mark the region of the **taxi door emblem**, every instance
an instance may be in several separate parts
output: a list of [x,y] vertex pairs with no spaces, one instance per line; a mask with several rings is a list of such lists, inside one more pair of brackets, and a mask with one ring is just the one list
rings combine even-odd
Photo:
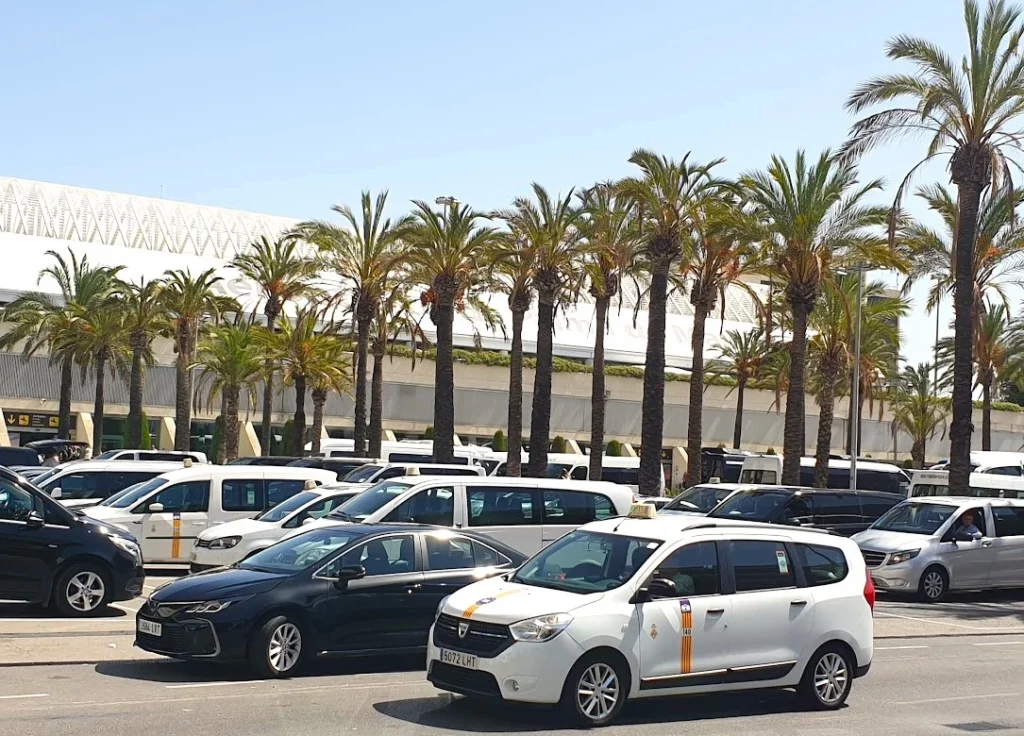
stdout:
[[650,631],[650,635],[652,639],[652,640],[656,640],[658,633],[656,626],[656,625],[652,624]]
[[460,639],[464,639],[467,634],[469,629],[469,624],[461,621],[458,625],[458,635]]

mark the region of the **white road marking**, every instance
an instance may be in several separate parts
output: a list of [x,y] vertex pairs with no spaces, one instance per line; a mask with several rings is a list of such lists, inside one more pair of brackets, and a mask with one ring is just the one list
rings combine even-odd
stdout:
[[927,645],[906,645],[904,646],[878,646],[874,647],[874,651],[887,650],[902,650],[925,649],[930,647]]
[[267,682],[266,680],[255,680],[253,681],[222,681],[195,683],[190,683],[171,685],[166,686],[167,689],[178,689],[197,688],[210,687],[233,686],[241,686],[261,684]]
[[989,646],[1002,646],[1017,645],[1024,644],[1024,641],[1018,641],[1010,641],[988,642],[974,643],[974,646],[984,647]]
[[926,699],[909,701],[897,701],[893,705],[916,705],[923,704],[942,703],[952,701],[961,701],[977,699],[1003,698],[1010,697],[1019,697],[1020,693],[1003,693],[983,694],[963,696],[950,696],[939,698]]
[[45,693],[34,693],[32,694],[10,695],[4,695],[0,696],[0,700],[28,699],[37,698],[41,698],[50,697],[50,695]]
[[998,630],[988,627],[978,627],[961,624],[951,623],[944,621],[889,613],[876,610],[875,615],[885,616],[941,626],[947,626],[978,631],[994,631]]

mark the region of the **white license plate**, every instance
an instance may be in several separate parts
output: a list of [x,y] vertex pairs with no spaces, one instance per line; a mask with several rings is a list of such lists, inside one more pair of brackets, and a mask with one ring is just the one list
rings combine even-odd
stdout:
[[442,649],[440,651],[440,661],[447,664],[470,669],[477,669],[477,656],[460,652]]
[[162,624],[142,619],[138,619],[137,624],[138,632],[158,637],[162,635]]

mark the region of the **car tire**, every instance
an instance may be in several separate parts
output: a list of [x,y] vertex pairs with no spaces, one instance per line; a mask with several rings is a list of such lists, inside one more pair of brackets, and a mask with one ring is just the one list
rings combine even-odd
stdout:
[[942,601],[947,597],[949,590],[949,576],[942,567],[936,565],[928,568],[922,574],[918,587],[918,597],[922,602],[931,603],[937,603]]
[[267,620],[254,634],[250,642],[248,656],[250,665],[260,676],[268,679],[293,676],[299,672],[306,657],[306,645],[302,627],[295,619],[284,615],[280,615]]
[[836,644],[828,644],[818,649],[808,662],[798,688],[798,693],[807,706],[815,710],[835,710],[843,706],[851,691],[855,670],[849,650]]
[[559,707],[564,717],[574,725],[587,728],[606,725],[618,715],[625,703],[630,685],[628,671],[617,658],[601,652],[594,652],[581,658],[570,671],[563,687]]
[[109,574],[99,563],[85,562],[72,565],[63,570],[58,576],[53,589],[52,604],[61,615],[71,617],[89,617],[100,615],[111,601],[113,592]]

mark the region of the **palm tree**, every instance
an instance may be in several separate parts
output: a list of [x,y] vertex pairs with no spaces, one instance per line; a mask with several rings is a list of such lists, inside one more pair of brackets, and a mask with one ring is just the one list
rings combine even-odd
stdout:
[[436,463],[451,463],[454,457],[455,416],[453,362],[453,324],[456,311],[463,311],[467,304],[479,312],[488,323],[494,323],[494,313],[477,298],[488,276],[483,267],[487,261],[488,251],[496,236],[494,229],[476,224],[483,216],[468,206],[455,202],[445,205],[445,211],[437,211],[424,201],[414,201],[414,222],[402,231],[410,247],[407,257],[416,281],[429,286],[420,298],[436,328],[436,358],[435,367],[433,456]]
[[729,330],[718,344],[718,360],[723,364],[721,373],[733,376],[736,380],[737,396],[733,440],[733,449],[740,449],[741,445],[745,390],[750,383],[760,378],[768,353],[767,343],[763,334],[757,330],[745,331]]
[[579,204],[585,215],[578,225],[586,242],[587,257],[583,267],[587,277],[588,290],[595,304],[595,335],[592,379],[589,477],[593,480],[601,480],[605,429],[605,334],[607,330],[608,312],[612,299],[619,294],[622,280],[635,274],[639,241],[630,209],[617,194],[617,183],[606,182],[598,184],[579,195]]
[[[866,116],[854,124],[845,152],[855,155],[900,136],[925,135],[930,138],[925,159],[913,167],[897,191],[892,212],[899,210],[900,200],[910,177],[924,162],[948,155],[951,180],[957,188],[959,204],[955,243],[959,244],[954,257],[954,302],[955,318],[949,487],[960,493],[969,486],[971,440],[973,324],[975,294],[972,271],[982,192],[992,184],[1012,190],[1008,152],[1020,146],[1019,132],[1013,125],[1024,112],[1024,64],[1020,57],[1020,43],[1023,33],[1020,9],[1002,0],[990,0],[983,14],[976,0],[964,0],[964,15],[969,51],[958,64],[934,42],[901,34],[888,42],[887,55],[894,60],[911,62],[916,72],[883,76],[861,84],[852,94],[846,106],[856,114],[885,103],[900,104]],[[890,224],[891,239],[897,217]]]
[[[273,331],[286,303],[308,295],[312,292],[311,282],[317,277],[319,270],[318,265],[314,260],[304,257],[299,250],[299,241],[295,238],[282,238],[272,242],[264,236],[253,243],[249,252],[237,255],[231,264],[247,278],[256,283],[262,293],[267,330]],[[269,455],[271,449],[274,388],[273,381],[273,364],[268,361],[265,367],[264,391],[262,410],[261,447],[263,455]]]
[[893,432],[904,430],[912,439],[911,456],[915,468],[923,468],[925,463],[926,443],[935,436],[939,429],[945,422],[949,408],[949,400],[938,396],[931,381],[932,367],[929,363],[922,363],[915,367],[907,366],[900,377],[900,389],[893,406]]
[[[314,344],[311,364],[307,377],[313,403],[313,416],[311,430],[311,451],[313,455],[320,452],[323,427],[324,408],[330,392],[347,393],[351,386],[351,363],[350,359],[351,347],[348,341],[341,339],[333,334],[319,334]],[[373,402],[371,397],[370,452],[372,457],[380,457],[380,426],[378,421],[377,450],[374,456],[373,423]]]
[[69,251],[69,260],[55,251],[50,250],[45,253],[54,260],[54,264],[42,269],[37,284],[48,278],[56,282],[60,293],[55,297],[43,292],[29,292],[20,296],[5,307],[0,318],[3,322],[12,325],[12,329],[0,337],[0,349],[9,350],[22,343],[23,357],[27,360],[44,349],[48,352],[50,364],[60,364],[60,381],[57,437],[65,439],[70,437],[70,423],[73,377],[75,358],[73,352],[61,350],[59,346],[69,344],[67,337],[75,328],[80,315],[90,311],[109,296],[119,268],[93,267],[84,255],[80,261],[73,251]]
[[161,333],[168,330],[168,321],[164,295],[165,283],[161,280],[147,280],[143,278],[137,283],[118,282],[117,293],[124,314],[129,346],[132,352],[129,381],[129,409],[127,419],[127,446],[134,448],[140,447],[142,442],[143,398],[146,367],[154,365],[152,342]]
[[714,160],[705,165],[689,161],[689,153],[679,162],[640,148],[631,155],[630,162],[640,167],[641,175],[624,179],[619,185],[619,195],[635,210],[640,230],[640,257],[650,276],[647,347],[645,361],[641,437],[641,461],[639,479],[640,493],[657,493],[662,472],[661,457],[664,423],[664,385],[666,322],[669,275],[673,265],[688,256],[687,250],[696,214],[707,199],[716,195],[722,184],[712,176],[712,171],[723,159]]
[[249,408],[255,406],[257,399],[256,385],[265,370],[261,342],[258,336],[261,328],[255,327],[242,319],[233,324],[226,324],[212,328],[199,343],[195,362],[188,367],[201,369],[197,379],[199,391],[204,392],[207,406],[212,407],[218,397],[222,397],[222,415],[224,440],[220,445],[217,463],[230,462],[238,457],[240,400],[243,389],[246,393]]
[[68,351],[74,354],[81,368],[83,382],[91,369],[95,377],[92,444],[94,453],[101,453],[105,410],[105,383],[108,367],[113,375],[123,375],[128,371],[132,358],[132,350],[129,343],[126,314],[112,296],[105,301],[97,304],[87,312],[80,312],[73,328],[57,341],[60,352]]
[[531,417],[530,442],[527,475],[542,478],[547,470],[550,435],[554,318],[558,306],[566,300],[580,274],[581,257],[585,247],[578,226],[582,211],[572,205],[574,194],[572,190],[563,198],[552,198],[541,185],[534,183],[532,187],[536,202],[521,197],[514,200],[512,208],[499,213],[516,236],[529,243],[534,263],[532,282],[538,296],[538,329],[536,347],[536,364]]
[[331,209],[346,221],[346,227],[323,221],[310,221],[299,223],[294,232],[319,249],[323,265],[334,272],[350,290],[357,335],[355,390],[354,444],[356,455],[364,455],[366,448],[367,399],[366,395],[367,367],[371,326],[375,310],[388,278],[402,256],[404,247],[399,234],[412,222],[408,216],[393,220],[384,216],[388,193],[383,191],[373,200],[368,190],[361,193],[361,206],[359,218],[347,205],[336,205]]
[[804,449],[805,375],[808,319],[820,297],[822,285],[832,279],[836,269],[862,263],[890,266],[900,265],[897,255],[886,247],[884,239],[873,237],[869,228],[885,223],[888,213],[886,209],[864,205],[865,197],[882,186],[880,180],[859,184],[857,167],[852,162],[838,160],[826,149],[815,162],[808,163],[805,153],[798,150],[793,167],[779,156],[773,156],[768,170],[746,174],[742,180],[752,207],[752,213],[761,223],[764,248],[762,256],[769,268],[784,281],[786,302],[793,320],[784,434],[783,484],[799,484],[800,460]]
[[[862,314],[858,406],[850,408],[847,419],[847,454],[855,454],[862,445],[863,421],[865,405],[869,416],[875,413],[876,401],[878,405],[877,415],[880,420],[884,412],[887,398],[890,394],[894,379],[898,377],[898,366],[900,359],[900,344],[889,321],[866,318]],[[851,364],[847,391],[852,403],[853,383],[854,377]],[[857,434],[853,437],[853,420],[855,410],[857,418]]]
[[[753,244],[743,233],[751,228],[742,221],[745,216],[735,195],[730,189],[723,188],[718,197],[711,198],[698,210],[694,225],[690,257],[681,267],[681,276],[689,285],[689,299],[694,311],[691,345],[692,357],[688,414],[688,435],[687,448],[688,458],[701,458],[704,379],[704,352],[706,320],[720,302],[724,318],[726,288],[734,284],[738,288],[750,290],[740,277],[752,271],[757,253]],[[688,487],[701,483],[701,462],[688,462],[684,485]]]
[[170,328],[176,351],[175,450],[186,451],[190,449],[192,398],[192,373],[188,367],[195,362],[197,344],[201,333],[211,322],[215,322],[225,313],[241,311],[235,299],[218,295],[213,288],[222,281],[212,268],[194,276],[187,270],[170,270],[165,273],[166,285],[164,292],[165,303],[170,321]]

